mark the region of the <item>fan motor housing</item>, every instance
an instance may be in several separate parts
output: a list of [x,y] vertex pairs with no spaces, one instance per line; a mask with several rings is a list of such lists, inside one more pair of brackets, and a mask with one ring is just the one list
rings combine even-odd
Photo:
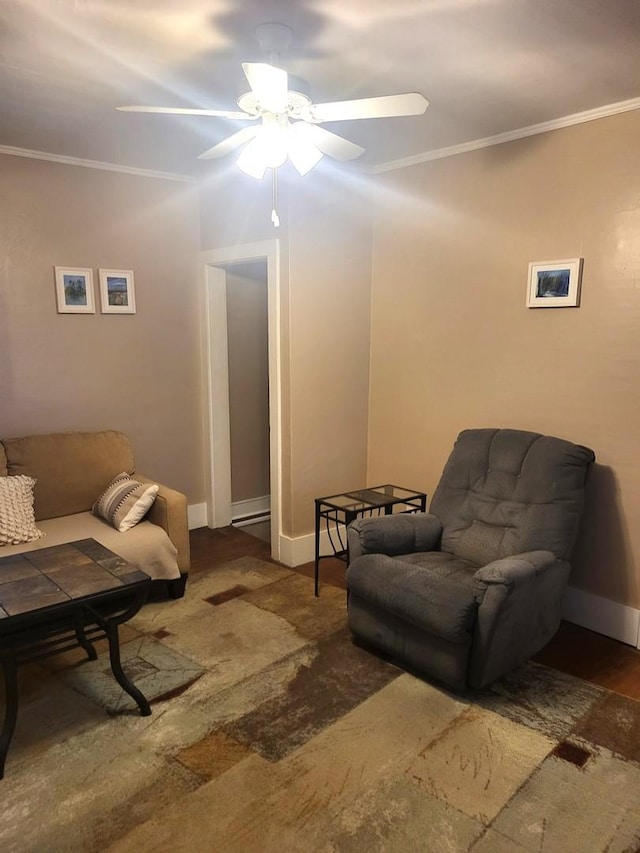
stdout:
[[[287,94],[287,114],[294,117],[304,108],[311,104],[311,100],[309,96],[299,91],[290,89]],[[259,100],[253,92],[247,92],[240,96],[237,101],[238,107],[251,115],[260,115],[263,111],[260,105]]]

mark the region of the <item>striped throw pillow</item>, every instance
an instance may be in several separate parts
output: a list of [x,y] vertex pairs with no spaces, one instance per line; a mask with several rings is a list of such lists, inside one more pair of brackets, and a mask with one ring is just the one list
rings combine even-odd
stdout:
[[25,475],[15,475],[11,476],[0,476],[0,545],[21,544],[42,538],[45,534],[36,527],[34,513],[34,498],[33,489],[37,480]]
[[108,521],[118,532],[125,532],[133,527],[141,520],[151,507],[159,490],[159,486],[155,484],[143,484],[131,478],[127,473],[123,472],[117,476],[95,502],[92,508],[92,513]]

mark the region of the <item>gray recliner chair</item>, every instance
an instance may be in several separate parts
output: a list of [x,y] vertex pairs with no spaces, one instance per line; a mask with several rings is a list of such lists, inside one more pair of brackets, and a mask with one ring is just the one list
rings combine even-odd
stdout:
[[432,500],[429,513],[407,513],[355,520],[348,528],[350,563],[347,573],[349,627],[355,638],[387,655],[402,666],[438,680],[457,690],[482,688],[538,652],[555,634],[561,619],[561,602],[570,572],[569,560],[576,537],[583,506],[585,481],[595,457],[591,449],[560,439],[519,430],[473,429],[459,434]]

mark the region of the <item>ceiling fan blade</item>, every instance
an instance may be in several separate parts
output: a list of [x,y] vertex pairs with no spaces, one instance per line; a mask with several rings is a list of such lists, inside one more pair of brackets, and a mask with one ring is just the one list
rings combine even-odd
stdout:
[[229,153],[255,137],[259,130],[259,126],[252,126],[243,129],[223,140],[211,148],[199,155],[197,159],[214,159],[225,155]]
[[424,113],[429,103],[421,94],[417,93],[402,94],[319,104],[313,104],[301,110],[300,117],[308,121],[320,122],[372,118],[419,115]]
[[307,140],[318,148],[322,153],[341,161],[345,161],[357,158],[364,152],[364,148],[334,133],[317,126],[318,125],[301,122],[294,125],[297,133],[303,139]]
[[247,119],[251,120],[258,117],[244,112],[235,111],[189,108],[157,107],[151,106],[129,105],[116,107],[118,111],[125,111],[147,113],[169,114],[182,115],[199,115],[228,118],[229,119]]
[[265,63],[241,63],[252,91],[256,96],[262,108],[268,112],[281,113],[286,111],[288,98],[288,76],[286,71]]

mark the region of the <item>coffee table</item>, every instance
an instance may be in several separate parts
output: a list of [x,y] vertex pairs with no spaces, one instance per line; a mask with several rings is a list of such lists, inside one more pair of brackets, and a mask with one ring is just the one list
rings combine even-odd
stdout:
[[83,648],[91,661],[98,657],[92,641],[108,638],[111,668],[116,681],[135,701],[143,717],[152,713],[149,704],[139,689],[127,678],[121,667],[118,627],[136,614],[146,599],[151,585],[151,577],[92,539],[85,539],[69,543],[0,558],[0,662],[3,668],[6,691],[6,706],[3,726],[0,736],[0,779],[3,778],[5,761],[16,723],[18,706],[17,666],[79,647]]
[[315,499],[315,580],[314,591],[316,598],[319,593],[319,573],[321,521],[325,520],[326,528],[333,553],[325,556],[336,557],[348,563],[348,551],[346,535],[346,527],[358,517],[372,515],[391,514],[395,512],[426,512],[426,493],[411,490],[391,484],[386,484]]

